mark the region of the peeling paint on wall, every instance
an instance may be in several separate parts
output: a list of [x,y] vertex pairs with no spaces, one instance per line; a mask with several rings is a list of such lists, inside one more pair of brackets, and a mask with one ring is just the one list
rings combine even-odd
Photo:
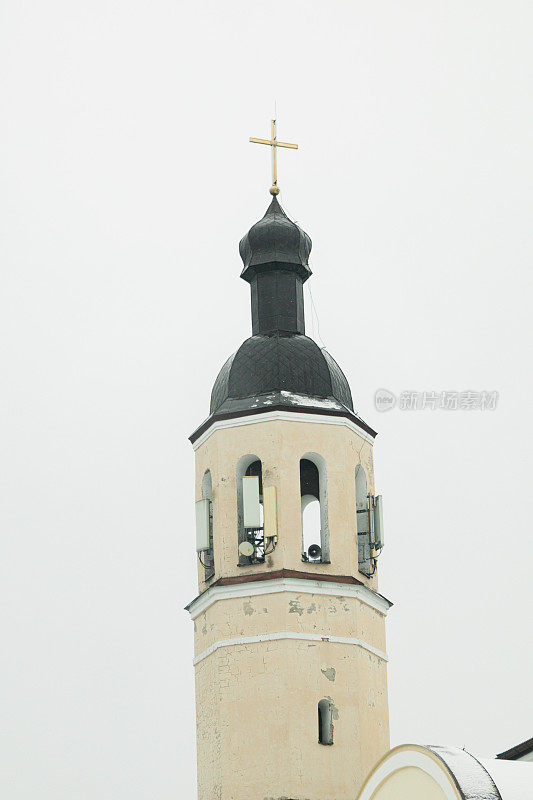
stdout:
[[331,697],[326,698],[330,701],[331,707],[332,718],[335,720],[339,720],[339,712],[337,707],[335,706]]
[[330,667],[325,669],[321,669],[322,674],[330,681],[334,682],[335,680],[336,674],[336,670],[332,667]]
[[289,603],[289,613],[296,613],[300,615],[300,616],[304,613],[304,609],[301,604],[299,600],[290,600]]
[[243,605],[244,614],[247,616],[251,616],[255,613],[255,609],[254,609],[250,600],[247,600]]

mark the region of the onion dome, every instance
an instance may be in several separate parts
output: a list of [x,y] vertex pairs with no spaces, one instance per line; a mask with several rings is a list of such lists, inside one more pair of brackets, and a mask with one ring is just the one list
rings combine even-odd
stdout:
[[274,196],[263,218],[252,227],[240,242],[239,249],[244,265],[241,277],[250,284],[251,298],[252,334],[224,364],[215,382],[211,395],[210,416],[190,437],[193,442],[216,420],[276,410],[296,411],[348,417],[371,435],[376,433],[354,412],[351,391],[346,377],[333,357],[305,334],[303,284],[311,275],[308,260],[312,245],[310,237],[295,223],[289,219]]
[[310,237],[295,223],[289,219],[281,207],[276,197],[273,197],[271,203],[262,219],[254,225],[243,238],[239,245],[239,250],[244,266],[241,277],[251,283],[253,275],[276,264],[278,269],[284,264],[286,269],[292,270],[305,281],[312,274],[308,264],[308,260],[312,245]]

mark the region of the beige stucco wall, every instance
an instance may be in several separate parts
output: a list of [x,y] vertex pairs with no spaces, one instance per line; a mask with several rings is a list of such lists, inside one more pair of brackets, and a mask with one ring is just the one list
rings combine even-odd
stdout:
[[194,620],[196,657],[216,642],[241,636],[257,636],[281,631],[360,639],[380,651],[386,651],[384,614],[355,597],[351,597],[285,591],[266,595],[246,595],[242,597],[219,600]]
[[[223,595],[195,618],[196,684],[199,800],[353,800],[370,769],[389,748],[386,660],[378,654],[386,651],[384,614],[347,590],[321,582],[320,593],[287,589],[265,594],[242,586],[242,596]],[[196,449],[196,500],[201,498],[202,477],[208,468],[212,474],[215,577],[205,584],[203,567],[199,567],[199,591],[203,592],[218,579],[286,569],[305,572],[317,579],[322,575],[353,576],[375,591],[378,575],[368,579],[359,573],[355,507],[355,467],[362,463],[370,491],[374,491],[372,444],[346,425],[315,421],[274,420],[250,423],[216,430]],[[262,565],[238,566],[238,531],[236,471],[239,459],[250,453],[262,460],[263,485],[277,487],[278,546]],[[326,462],[331,564],[302,563],[299,460],[308,452],[319,454]],[[318,701],[328,697],[334,710],[334,745],[318,744]],[[340,637],[351,642],[326,641],[327,637]],[[293,638],[268,638],[283,633]],[[246,637],[262,638],[258,641],[240,641]]]
[[[361,638],[378,649],[384,649],[384,615],[355,598],[285,592],[277,594],[219,600],[195,620],[196,655],[203,653],[215,642],[232,639],[235,643],[217,649],[196,664],[199,799],[248,800],[255,798],[305,798],[311,800],[352,800],[367,773],[389,747],[386,662],[360,645],[324,641],[282,640],[241,643],[238,635],[251,636],[283,631]],[[318,701],[327,697],[334,706],[334,745],[329,747],[318,743]]]
[[[372,444],[344,424],[316,422],[320,417],[309,415],[310,422],[278,420],[249,423],[248,417],[245,424],[214,431],[196,451],[196,499],[200,499],[202,478],[207,469],[211,471],[213,491],[213,525],[215,560],[215,577],[205,584],[203,567],[198,567],[199,592],[218,578],[264,571],[266,567],[274,570],[282,568],[308,571],[317,574],[352,575],[377,590],[377,574],[367,579],[358,570],[358,553],[356,543],[355,489],[355,468],[360,463],[366,471],[368,490],[374,492]],[[238,566],[238,539],[236,470],[239,459],[246,454],[254,454],[261,460],[264,486],[275,486],[277,491],[278,525],[279,534],[277,548],[264,565]],[[308,452],[319,454],[326,461],[329,528],[330,534],[330,564],[308,564],[301,560],[301,511],[299,465],[300,459]]]

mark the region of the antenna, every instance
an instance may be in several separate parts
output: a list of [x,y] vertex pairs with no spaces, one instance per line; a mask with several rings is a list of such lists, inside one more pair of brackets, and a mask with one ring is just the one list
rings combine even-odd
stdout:
[[254,548],[253,544],[249,541],[244,541],[239,544],[238,550],[241,555],[247,557],[251,557],[254,553]]
[[243,506],[244,528],[257,529],[261,528],[260,507],[259,480],[259,476],[245,476],[242,481],[243,495]]
[[210,550],[210,501],[207,499],[201,499],[195,503],[196,521],[196,549],[198,553]]

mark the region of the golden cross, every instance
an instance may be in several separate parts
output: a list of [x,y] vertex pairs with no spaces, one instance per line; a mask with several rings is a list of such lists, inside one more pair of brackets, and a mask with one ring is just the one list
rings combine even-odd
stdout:
[[250,142],[262,144],[271,146],[272,150],[272,185],[269,192],[273,195],[279,194],[279,189],[277,185],[277,147],[281,147],[293,149],[298,149],[298,145],[294,144],[277,141],[276,134],[276,119],[271,120],[271,139],[269,140],[250,137]]

